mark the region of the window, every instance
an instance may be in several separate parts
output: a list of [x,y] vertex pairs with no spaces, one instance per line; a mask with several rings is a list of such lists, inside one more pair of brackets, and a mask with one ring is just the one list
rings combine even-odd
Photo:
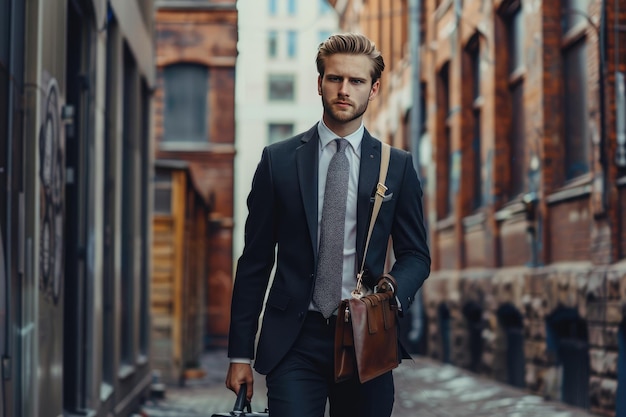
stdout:
[[270,16],[276,16],[278,12],[278,0],[268,0],[268,12]]
[[289,15],[291,16],[295,16],[297,13],[297,5],[296,0],[288,0],[287,10]]
[[272,58],[276,58],[278,53],[278,35],[277,31],[273,30],[272,30],[268,32],[268,57]]
[[441,185],[438,184],[437,209],[438,218],[442,219],[447,217],[453,213],[455,204],[455,189],[457,185],[455,183],[455,167],[456,162],[452,150],[451,125],[451,118],[449,100],[450,93],[449,82],[449,62],[443,65],[438,74],[437,81],[437,122],[436,129],[437,133],[436,146],[436,153],[437,177],[442,179]]
[[287,31],[287,57],[292,58],[296,57],[297,51],[297,44],[298,34],[296,31],[290,30],[291,31]]
[[294,87],[294,76],[290,74],[271,74],[269,77],[269,101],[293,101],[295,96]]
[[171,198],[172,200],[172,178],[170,170],[157,169],[155,173],[154,186],[154,201],[153,212],[156,214],[162,214],[169,215],[172,211]]
[[508,72],[509,78],[509,91],[511,115],[511,124],[509,137],[510,161],[510,177],[509,198],[512,199],[525,191],[525,173],[527,164],[526,159],[526,152],[524,98],[524,80],[523,76],[524,62],[524,14],[520,1],[515,1],[510,5],[505,16],[507,31],[507,41],[509,48]]
[[293,136],[294,129],[294,125],[291,123],[270,123],[268,126],[268,142],[271,144],[288,138]]
[[482,98],[480,88],[480,38],[476,34],[470,42],[468,51],[472,76],[472,124],[474,128],[472,137],[473,169],[473,179],[472,184],[474,191],[472,205],[474,209],[482,206],[482,184],[481,141],[481,127],[480,123],[482,106]]
[[581,24],[586,21],[589,0],[562,0],[561,4],[562,24],[562,56],[563,78],[562,99],[563,109],[564,161],[565,179],[570,180],[589,172],[590,168],[589,160],[590,150],[587,84],[587,46],[583,25],[581,30]]
[[331,7],[327,0],[318,0],[319,8],[319,13],[320,15],[324,15],[332,12],[333,10],[332,5]]
[[525,33],[524,30],[524,16],[522,6],[520,4],[513,10],[510,13],[507,17],[509,22],[507,36],[510,50],[509,67],[511,74],[524,66],[524,46],[523,41]]
[[207,123],[208,107],[208,67],[194,64],[176,64],[168,66],[164,70],[164,134],[163,141],[172,143],[204,143],[208,141]]
[[624,169],[626,166],[626,73],[619,71],[615,73],[616,79],[616,112],[617,138],[616,161],[617,166],[619,167],[622,175],[624,175]]
[[464,119],[464,130],[467,130],[467,137],[471,139],[471,151],[470,155],[471,161],[468,161],[472,168],[473,176],[471,183],[472,191],[472,209],[476,209],[482,206],[482,175],[481,152],[481,119],[482,101],[480,81],[480,40],[478,35],[474,35],[469,41],[465,50],[465,64],[466,70],[471,74],[471,84],[463,89],[465,114]]
[[563,91],[565,150],[565,176],[568,180],[589,172],[589,161],[588,114],[588,107],[586,90],[587,76],[586,72],[587,58],[587,46],[584,38],[563,50],[563,72],[564,86]]
[[524,173],[525,169],[525,137],[524,130],[525,126],[524,101],[524,95],[523,82],[520,80],[510,85],[511,109],[512,114],[510,139],[511,143],[511,162],[510,166],[511,172],[511,182],[510,197],[512,198],[520,194],[524,191],[525,177]]

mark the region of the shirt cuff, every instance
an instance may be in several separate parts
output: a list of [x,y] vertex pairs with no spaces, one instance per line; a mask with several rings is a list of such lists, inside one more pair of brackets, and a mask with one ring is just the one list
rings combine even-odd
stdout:
[[251,364],[251,359],[247,358],[230,358],[230,363],[238,363],[247,364]]
[[396,296],[395,298],[397,303],[398,309],[398,311],[402,312],[402,305],[399,298]]

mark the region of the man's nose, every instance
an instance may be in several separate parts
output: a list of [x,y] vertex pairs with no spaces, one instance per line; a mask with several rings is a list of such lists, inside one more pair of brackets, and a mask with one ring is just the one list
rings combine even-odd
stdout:
[[344,96],[349,96],[349,80],[343,80],[341,84],[339,94],[343,95]]

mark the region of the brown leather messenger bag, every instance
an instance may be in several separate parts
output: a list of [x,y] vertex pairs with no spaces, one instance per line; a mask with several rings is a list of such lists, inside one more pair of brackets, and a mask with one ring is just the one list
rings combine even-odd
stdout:
[[357,283],[351,298],[342,300],[339,307],[335,332],[335,381],[339,382],[353,377],[355,370],[362,384],[397,367],[400,361],[397,333],[397,318],[398,310],[394,292],[398,288],[395,280],[389,273],[380,276],[373,292],[369,293],[364,289],[362,281],[367,251],[373,228],[387,188],[384,184],[389,164],[390,154],[390,146],[383,143],[381,154],[381,164],[378,184],[374,199],[374,204],[360,270],[357,276]]

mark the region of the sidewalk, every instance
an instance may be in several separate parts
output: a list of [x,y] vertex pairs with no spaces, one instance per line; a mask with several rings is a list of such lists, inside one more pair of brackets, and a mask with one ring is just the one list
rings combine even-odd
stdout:
[[[413,363],[405,361],[394,372],[397,396],[392,417],[572,417],[588,417],[593,415],[581,409],[569,407],[560,403],[545,401],[540,397],[501,383],[475,375],[468,371],[421,357],[416,357]],[[226,412],[232,409],[235,398],[234,394],[226,389],[224,383],[228,362],[224,351],[211,351],[204,354],[202,364],[206,375],[201,379],[187,381],[186,387],[167,387],[165,398],[148,404],[144,408],[144,413],[149,417],[207,417],[216,412]],[[252,405],[253,411],[263,411],[266,406],[266,393],[263,376],[256,374]]]

